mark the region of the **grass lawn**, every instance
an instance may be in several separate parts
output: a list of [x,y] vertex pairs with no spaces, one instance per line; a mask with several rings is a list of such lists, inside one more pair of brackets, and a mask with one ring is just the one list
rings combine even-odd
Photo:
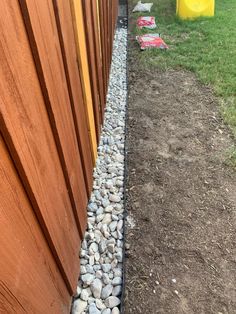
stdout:
[[[222,103],[222,112],[226,122],[229,124],[236,136],[236,0],[216,0],[216,14],[214,18],[203,18],[192,21],[182,21],[175,17],[175,0],[143,0],[143,2],[153,2],[154,4],[151,14],[142,14],[143,15],[155,15],[158,28],[154,31],[144,30],[140,31],[134,26],[132,31],[136,34],[151,32],[159,32],[170,48],[168,51],[151,50],[140,53],[139,56],[140,60],[144,66],[161,68],[165,69],[172,68],[183,68],[195,72],[199,80],[204,83],[212,86],[217,96],[221,97]],[[136,13],[132,15],[135,18],[141,15]],[[131,3],[135,4],[137,0],[132,0]]]

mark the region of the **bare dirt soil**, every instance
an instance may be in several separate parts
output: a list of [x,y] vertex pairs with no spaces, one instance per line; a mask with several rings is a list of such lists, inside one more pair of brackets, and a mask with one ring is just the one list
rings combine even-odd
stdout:
[[130,64],[129,83],[128,153],[128,192],[127,197],[128,215],[134,219],[135,225],[132,229],[127,225],[127,242],[130,246],[125,265],[126,270],[125,313],[146,314],[169,313],[173,314],[188,313],[207,314],[236,313],[236,170],[225,164],[226,153],[233,143],[232,135],[220,117],[217,102],[209,88],[201,85],[191,72],[169,70],[165,72],[154,70],[139,70],[135,62],[131,60]]

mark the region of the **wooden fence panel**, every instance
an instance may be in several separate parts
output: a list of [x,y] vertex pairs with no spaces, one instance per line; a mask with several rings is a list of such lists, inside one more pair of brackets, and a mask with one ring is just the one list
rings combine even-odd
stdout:
[[94,41],[95,51],[95,58],[97,71],[97,75],[99,92],[101,107],[101,113],[102,125],[103,123],[104,115],[104,111],[106,99],[105,91],[103,85],[104,77],[103,79],[102,62],[100,41],[100,39],[98,14],[97,2],[92,0],[91,4],[92,20],[92,28]]
[[1,227],[0,238],[1,255],[0,262],[0,313],[51,313],[49,314],[69,313],[70,305],[70,296],[52,255],[30,204],[18,176],[1,136],[0,137],[0,185],[1,189],[0,198],[0,223]]
[[60,269],[71,292],[75,289],[77,282],[77,276],[79,272],[79,261],[78,254],[80,246],[80,238],[73,213],[58,154],[41,91],[25,28],[17,0],[3,0],[0,6],[0,58],[1,62],[0,73],[0,122],[1,132],[9,148],[12,157],[20,174],[29,197]]
[[75,293],[79,274],[79,254],[81,241],[86,227],[87,217],[86,209],[92,186],[92,172],[95,163],[107,92],[112,50],[112,45],[119,0],[1,0],[0,6],[0,194],[0,313],[45,313],[60,314],[69,313],[71,300],[71,296]]
[[93,102],[92,95],[91,81],[90,77],[88,61],[87,44],[86,42],[85,29],[83,17],[83,11],[82,4],[81,0],[71,0],[71,4],[72,12],[74,19],[74,26],[77,49],[78,64],[82,79],[82,85],[84,94],[86,101],[87,110],[89,122],[90,132],[93,147],[94,157],[94,164],[96,159],[97,153],[97,144],[99,141],[99,137],[96,131],[95,119]]
[[93,28],[92,6],[90,0],[82,0],[83,7],[84,19],[86,34],[86,39],[88,50],[89,67],[91,80],[92,91],[93,101],[93,105],[96,124],[96,128],[98,136],[100,135],[100,132],[102,120],[102,108],[99,91],[98,78],[98,74],[95,53],[95,49],[96,51],[95,44]]
[[67,86],[66,78],[60,45],[54,11],[52,1],[48,0],[43,1],[31,0],[20,0],[22,10],[31,46],[33,53],[38,74],[45,101],[51,122],[56,142],[72,205],[73,210],[78,228],[81,236],[82,237],[86,227],[86,205],[88,200],[78,144],[76,136],[72,111]]
[[58,23],[57,24],[60,36],[64,62],[67,78],[69,92],[73,110],[77,136],[78,140],[85,177],[87,185],[88,195],[90,195],[92,186],[93,172],[93,149],[91,139],[89,135],[88,126],[89,123],[85,103],[83,97],[81,79],[77,63],[77,55],[75,41],[75,35],[73,31],[73,25],[71,7],[69,1],[59,0],[54,0],[54,10],[55,10]]
[[104,87],[105,95],[107,94],[108,81],[107,72],[107,60],[106,47],[106,43],[104,25],[105,20],[104,11],[104,2],[105,1],[101,0],[98,2],[99,8],[99,21],[100,25],[99,27],[100,31],[101,47],[102,61],[103,79],[104,80],[103,83]]

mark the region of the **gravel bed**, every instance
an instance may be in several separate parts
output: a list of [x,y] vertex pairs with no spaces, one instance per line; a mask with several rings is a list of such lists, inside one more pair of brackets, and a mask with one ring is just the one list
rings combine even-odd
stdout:
[[100,144],[98,148],[98,157],[94,174],[94,181],[93,190],[88,207],[88,225],[87,229],[80,253],[81,263],[81,273],[74,302],[72,309],[72,314],[119,314],[121,300],[123,269],[123,235],[124,213],[124,156],[126,101],[127,93],[126,70],[127,48],[127,29],[121,28],[116,30],[113,51],[113,55],[104,125],[101,138]]

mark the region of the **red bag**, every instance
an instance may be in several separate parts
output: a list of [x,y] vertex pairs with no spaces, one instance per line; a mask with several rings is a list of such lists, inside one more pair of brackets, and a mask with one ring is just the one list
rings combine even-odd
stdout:
[[155,17],[151,16],[146,16],[144,17],[139,17],[137,20],[137,26],[140,30],[141,29],[144,27],[149,29],[153,29],[157,27],[155,20]]
[[141,50],[144,50],[150,48],[168,49],[168,47],[165,43],[160,36],[160,34],[144,34],[146,35],[137,36],[136,39],[139,42]]

